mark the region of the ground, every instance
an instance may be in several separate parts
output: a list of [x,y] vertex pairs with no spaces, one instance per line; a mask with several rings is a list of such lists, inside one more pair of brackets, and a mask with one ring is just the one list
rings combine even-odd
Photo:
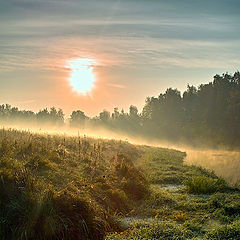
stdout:
[[175,150],[147,146],[133,145],[125,141],[107,140],[82,137],[75,137],[33,133],[1,129],[0,134],[0,225],[0,239],[4,240],[33,239],[39,240],[48,239],[77,239],[81,240],[96,239],[175,239],[240,239],[240,192],[238,188],[234,188],[213,173],[199,167],[184,165],[185,153]]

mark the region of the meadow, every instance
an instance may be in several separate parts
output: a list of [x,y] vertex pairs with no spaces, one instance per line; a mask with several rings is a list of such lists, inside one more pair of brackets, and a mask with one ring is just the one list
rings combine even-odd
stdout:
[[19,131],[12,129],[0,129],[0,136],[0,239],[4,240],[33,239],[39,240],[48,239],[77,239],[81,240],[94,239],[197,239],[240,239],[240,191],[238,186],[231,186],[223,179],[203,168],[184,164],[186,153],[177,150],[139,145],[134,145],[124,141],[110,140],[76,136],[69,136],[49,134],[38,134],[27,131]]

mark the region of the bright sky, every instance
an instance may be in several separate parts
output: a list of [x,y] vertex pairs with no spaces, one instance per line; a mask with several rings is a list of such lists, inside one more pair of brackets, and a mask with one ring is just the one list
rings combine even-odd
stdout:
[[107,0],[0,0],[0,103],[9,103],[22,109],[31,109],[36,111],[41,108],[54,106],[62,109],[68,114],[73,110],[80,109],[90,116],[95,115],[104,109],[111,110],[116,106],[126,109],[132,104],[142,108],[146,97],[157,95],[169,87],[177,88],[182,91],[186,89],[187,84],[197,85],[211,81],[213,76],[227,71],[232,73],[240,68],[240,0]]

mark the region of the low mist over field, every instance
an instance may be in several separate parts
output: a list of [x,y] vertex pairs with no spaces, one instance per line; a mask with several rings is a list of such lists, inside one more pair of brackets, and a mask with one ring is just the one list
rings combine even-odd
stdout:
[[103,128],[91,129],[90,128],[80,129],[67,127],[52,127],[51,125],[47,126],[45,125],[42,129],[35,126],[25,125],[20,123],[16,125],[8,125],[0,126],[4,129],[15,129],[28,132],[37,133],[45,135],[57,135],[65,137],[69,136],[80,137],[88,136],[97,139],[109,139],[120,140],[124,142],[127,142],[138,145],[142,145],[158,147],[172,149],[176,149],[187,153],[184,162],[189,165],[194,165],[203,167],[214,171],[217,175],[222,177],[227,180],[231,184],[240,184],[240,151],[234,151],[217,149],[208,149],[207,146],[199,148],[190,146],[185,144],[180,144],[172,143],[166,140],[146,139],[142,137],[137,137],[129,136],[123,133],[110,131]]
[[240,152],[219,150],[218,151],[214,150],[187,150],[187,156],[185,160],[186,163],[204,167],[205,168],[212,170],[219,176],[221,176],[233,184],[240,184]]
[[136,106],[130,105],[129,111],[119,110],[116,106],[111,113],[105,109],[97,115],[92,117],[87,116],[82,110],[75,110],[68,116],[65,115],[62,109],[57,109],[53,107],[49,109],[46,108],[35,112],[27,110],[20,110],[7,104],[0,105],[0,122],[3,126],[10,127],[14,127],[32,130],[39,133],[48,133],[75,136],[91,136],[97,138],[112,139],[119,139],[133,143],[179,149],[183,151],[187,152],[186,163],[198,165],[215,171],[218,175],[223,177],[233,184],[239,183],[239,172],[240,116],[239,108],[240,100],[240,78],[239,71],[232,75],[229,74],[215,75],[212,82],[205,84],[201,84],[198,88],[193,86],[187,86],[187,90],[182,94],[176,89],[169,88],[157,97],[147,97],[142,112]]
[[95,116],[89,117],[80,109],[75,110],[69,115],[65,115],[61,108],[57,109],[54,106],[49,109],[45,108],[35,112],[28,110],[21,110],[8,104],[2,104],[0,107],[0,123],[5,124],[22,124],[41,128],[50,126],[51,128],[68,127],[82,129],[103,129],[129,136],[138,137],[151,140],[165,140],[178,145],[183,144],[191,145],[195,147],[203,147],[235,149],[239,149],[240,139],[240,114],[239,110],[240,82],[240,73],[236,72],[233,74],[224,73],[221,75],[215,75],[212,81],[207,84],[202,84],[197,87],[188,85],[186,90],[182,93],[176,89],[168,88],[164,93],[160,93],[157,97],[147,97],[141,111],[135,105],[130,105],[128,111],[121,110],[117,107],[114,107],[112,112],[103,110]]

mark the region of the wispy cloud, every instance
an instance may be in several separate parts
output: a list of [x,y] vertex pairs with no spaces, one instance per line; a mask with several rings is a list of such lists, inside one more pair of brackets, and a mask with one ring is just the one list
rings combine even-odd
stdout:
[[125,85],[117,84],[113,84],[109,83],[111,84],[106,84],[111,87],[123,89],[127,88],[127,86]]
[[[169,78],[174,79],[171,86],[183,87],[194,78],[197,72],[199,84],[201,80],[200,75],[208,76],[228,70],[237,69],[240,64],[240,17],[239,12],[240,0],[204,0],[200,1],[186,0],[93,0],[0,0],[0,95],[6,98],[11,95],[14,100],[18,93],[18,99],[27,99],[15,103],[25,105],[26,104],[43,102],[51,104],[55,101],[70,102],[72,107],[72,95],[65,97],[67,76],[69,73],[65,67],[66,60],[76,58],[88,58],[95,59],[99,64],[93,68],[99,78],[97,91],[106,91],[110,99],[119,99],[119,103],[132,101],[139,102],[147,95],[152,95],[162,87],[169,86]],[[111,92],[117,92],[123,88],[121,96],[112,98]],[[138,93],[134,95],[134,101],[131,91],[137,89]],[[77,97],[76,106],[80,104]],[[99,101],[91,103],[100,105]],[[33,99],[37,97],[37,102]],[[101,104],[106,100],[106,96]],[[113,105],[118,105],[115,101]]]
[[34,103],[37,101],[34,99],[30,99],[30,100],[16,101],[16,104],[27,104]]

